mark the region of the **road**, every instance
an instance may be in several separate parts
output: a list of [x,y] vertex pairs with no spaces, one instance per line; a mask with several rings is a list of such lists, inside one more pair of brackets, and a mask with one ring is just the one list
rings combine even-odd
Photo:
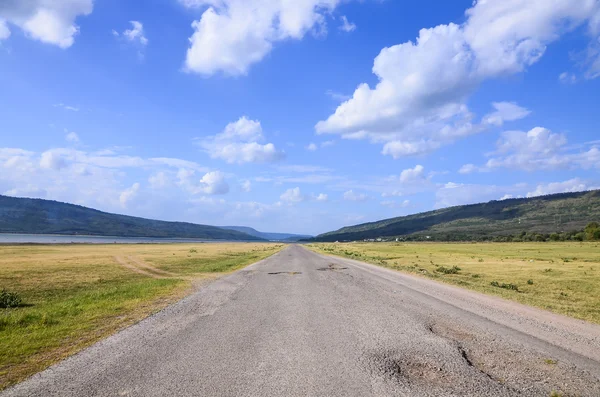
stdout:
[[0,394],[4,397],[23,396],[411,396],[549,396],[554,389],[568,396],[600,396],[600,327],[510,302],[351,260],[323,256],[294,245],[265,260],[209,284],[173,306],[101,342]]

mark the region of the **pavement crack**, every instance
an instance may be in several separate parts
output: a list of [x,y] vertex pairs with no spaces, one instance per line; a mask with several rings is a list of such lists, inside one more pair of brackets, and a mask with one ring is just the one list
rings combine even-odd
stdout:
[[270,272],[267,274],[272,275],[295,275],[302,274],[302,272],[294,271],[282,271],[278,272]]
[[325,267],[318,268],[315,270],[320,271],[336,271],[349,269],[346,267],[344,267],[334,263],[332,263]]

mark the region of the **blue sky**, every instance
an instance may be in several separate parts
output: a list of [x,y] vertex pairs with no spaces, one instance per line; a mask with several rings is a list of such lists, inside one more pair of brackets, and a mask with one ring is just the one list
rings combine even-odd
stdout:
[[466,203],[599,188],[600,150],[600,0],[519,0],[441,1],[309,0],[290,2],[278,0],[8,0],[0,3],[0,194],[53,199],[131,215],[218,225],[248,225],[260,230],[317,234],[348,225]]

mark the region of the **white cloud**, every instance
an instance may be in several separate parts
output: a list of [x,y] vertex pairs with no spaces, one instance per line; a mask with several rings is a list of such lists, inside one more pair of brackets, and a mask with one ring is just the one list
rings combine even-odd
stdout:
[[464,174],[469,174],[477,171],[478,169],[478,167],[473,164],[465,164],[460,168],[459,173]]
[[575,192],[599,189],[600,187],[596,186],[592,186],[588,183],[578,178],[574,178],[563,182],[557,182],[545,184],[539,184],[534,191],[528,192],[526,196],[529,197],[533,197],[552,194],[558,193]]
[[132,28],[124,31],[122,35],[132,42],[137,42],[144,46],[148,44],[148,40],[145,36],[144,28],[142,23],[138,21],[130,21]]
[[559,75],[559,81],[564,84],[573,84],[577,82],[577,77],[573,74],[568,72],[564,72]]
[[60,151],[54,150],[50,150],[43,153],[40,160],[40,167],[43,169],[59,170],[67,167],[67,162],[63,156],[61,155]]
[[76,143],[74,144],[80,143],[80,139],[77,133],[73,132],[68,132],[65,137],[66,141],[72,143]]
[[450,182],[440,187],[436,192],[436,197],[435,208],[444,208],[459,205],[472,204],[490,201],[491,200],[504,200],[512,198],[527,197],[532,197],[550,194],[591,190],[598,189],[600,187],[590,182],[582,180],[579,177],[562,182],[558,182],[539,184],[533,191],[531,186],[527,184],[518,184],[506,186],[474,184],[462,184]]
[[436,208],[444,208],[459,205],[471,204],[490,201],[507,194],[516,194],[523,189],[516,186],[502,186],[490,185],[468,184],[461,184],[448,182],[437,190],[435,194],[436,200],[434,206]]
[[587,169],[600,167],[600,150],[596,143],[584,150],[568,150],[566,135],[554,133],[545,128],[537,127],[527,132],[519,131],[508,131],[503,133],[497,143],[497,150],[483,167],[479,167],[469,164],[462,167],[463,173],[472,172],[476,170],[483,171],[488,171],[500,168],[507,168],[530,171],[542,170],[582,168]]
[[501,126],[507,121],[513,121],[525,118],[531,113],[529,110],[522,107],[513,102],[496,102],[491,105],[497,110],[483,117],[483,123],[497,126]]
[[285,191],[280,197],[281,201],[285,203],[291,204],[295,204],[306,200],[306,198],[301,192],[301,191],[299,187],[294,187],[296,188],[291,188]]
[[400,182],[404,184],[408,184],[412,183],[421,182],[425,179],[424,174],[424,167],[421,165],[416,165],[413,169],[406,169],[401,172],[400,177]]
[[169,177],[167,175],[164,171],[160,171],[155,174],[151,175],[148,179],[148,183],[149,182],[151,187],[156,190],[166,188],[170,183]]
[[319,193],[315,198],[315,200],[320,202],[324,202],[328,201],[328,195],[323,193]]
[[72,111],[77,112],[80,110],[78,107],[67,105],[63,103],[59,103],[52,106],[57,107],[58,107],[68,111]]
[[324,93],[332,99],[338,102],[344,102],[350,99],[352,97],[349,95],[343,94],[329,89]]
[[11,35],[11,33],[5,21],[1,19],[0,20],[0,41],[9,38]]
[[218,158],[226,161],[229,163],[266,163],[279,161],[285,157],[285,153],[277,149],[273,143],[259,144],[264,138],[260,121],[250,120],[244,116],[235,122],[229,123],[221,133],[204,139],[197,139],[196,143],[213,158]]
[[306,149],[310,151],[315,151],[319,148],[318,147],[315,143],[310,143],[310,144],[306,146]]
[[119,201],[122,207],[125,208],[127,207],[129,203],[137,197],[140,189],[140,184],[135,182],[132,186],[126,189],[122,192],[121,193],[119,197]]
[[185,62],[185,70],[208,76],[221,72],[228,75],[246,75],[250,66],[262,60],[272,49],[277,42],[292,39],[301,39],[310,31],[322,33],[326,31],[325,19],[327,14],[337,6],[340,0],[264,1],[259,2],[252,0],[179,0],[186,7],[208,7],[203,13],[200,19],[191,23],[195,33],[189,38],[190,43]]
[[217,195],[229,193],[229,186],[223,173],[219,171],[214,171],[206,173],[200,180],[197,180],[196,173],[194,170],[186,169],[181,168],[177,173],[178,185],[193,195],[203,194],[212,195]]
[[369,198],[366,194],[358,193],[356,193],[352,190],[347,190],[343,195],[343,199],[347,201],[363,202],[368,200]]
[[74,42],[74,38],[79,32],[79,26],[75,24],[76,17],[88,15],[93,11],[93,0],[63,0],[59,1],[37,0],[9,0],[0,2],[0,39],[9,37],[9,32],[6,22],[22,29],[28,37],[46,43],[56,45],[62,48],[69,48]]
[[410,200],[405,200],[401,202],[399,202],[391,200],[386,200],[379,203],[383,206],[394,209],[395,208],[406,208],[411,205],[410,204]]
[[[374,61],[373,72],[379,80],[374,88],[365,83],[359,85],[351,98],[340,105],[333,114],[316,125],[316,132],[322,134],[338,134],[347,139],[368,139],[375,143],[384,143],[383,154],[399,157],[430,152],[466,136],[479,132],[488,127],[489,123],[474,124],[472,114],[466,104],[468,98],[483,81],[522,72],[542,57],[547,45],[558,39],[562,34],[584,23],[600,9],[599,3],[594,0],[558,0],[550,3],[545,0],[525,0],[485,1],[476,1],[466,13],[467,19],[463,25],[449,24],[421,30],[416,42],[407,42],[383,49]],[[512,112],[508,116],[504,115],[502,121],[518,116]],[[499,123],[502,119],[495,118],[494,123]]]
[[339,29],[345,32],[351,32],[355,30],[356,30],[356,25],[353,23],[349,22],[346,16],[341,16],[342,23],[343,24],[339,26]]
[[250,180],[245,180],[247,181],[242,182],[241,187],[244,192],[250,192],[252,189],[252,185]]

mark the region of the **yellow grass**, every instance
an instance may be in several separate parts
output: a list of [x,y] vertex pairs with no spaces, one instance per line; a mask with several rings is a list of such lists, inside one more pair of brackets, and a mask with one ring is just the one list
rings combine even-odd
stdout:
[[213,243],[207,244],[131,245],[36,245],[0,246],[0,288],[18,293],[24,300],[20,308],[0,309],[0,390],[33,374],[126,326],[130,325],[159,310],[190,292],[196,282],[238,269],[271,255],[281,249],[282,245],[262,243]]
[[[598,243],[561,242],[557,243],[347,243],[313,244],[307,246],[318,252],[356,259],[405,272],[417,274],[440,281],[512,300],[588,321],[600,324],[600,248]],[[445,274],[443,270],[450,271],[455,266],[461,269],[455,274]],[[518,291],[509,289],[511,283]]]

